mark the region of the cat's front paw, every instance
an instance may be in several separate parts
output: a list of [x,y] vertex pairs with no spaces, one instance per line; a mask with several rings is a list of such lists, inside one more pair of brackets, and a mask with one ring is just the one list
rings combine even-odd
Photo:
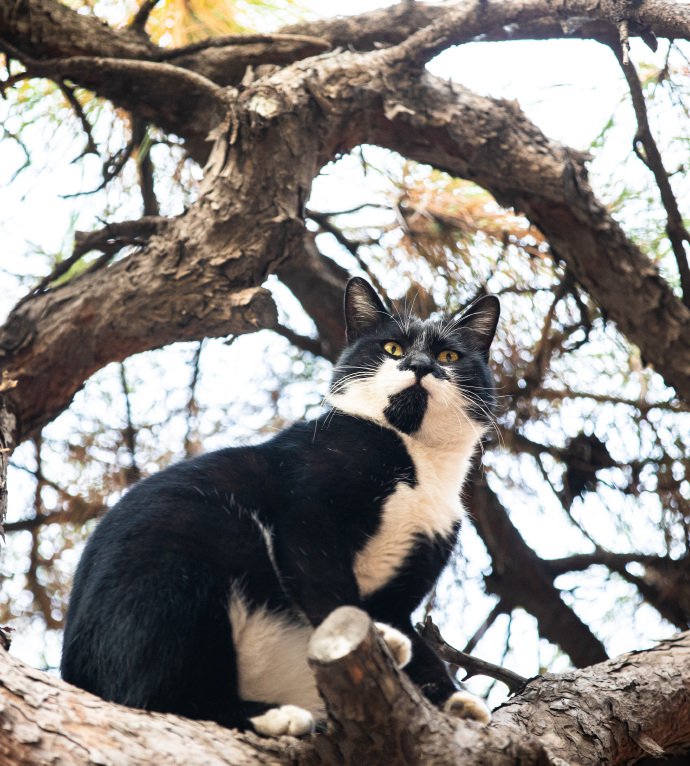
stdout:
[[454,717],[467,720],[473,720],[486,725],[491,721],[491,712],[483,701],[479,698],[465,691],[455,691],[446,701],[444,708],[444,712]]
[[375,626],[377,630],[390,650],[397,665],[401,668],[405,667],[411,659],[412,655],[412,645],[410,639],[400,631],[384,623],[376,622]]
[[269,710],[263,714],[249,719],[256,732],[264,736],[271,737],[286,735],[299,737],[313,732],[315,724],[312,713],[305,709],[294,705],[284,705]]

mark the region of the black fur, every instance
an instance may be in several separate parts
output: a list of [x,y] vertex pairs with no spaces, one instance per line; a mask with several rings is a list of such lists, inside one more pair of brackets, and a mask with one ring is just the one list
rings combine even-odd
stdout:
[[[383,504],[402,483],[415,488],[418,478],[415,465],[397,431],[366,419],[331,410],[315,421],[297,424],[259,446],[223,449],[173,466],[137,484],[106,515],[87,544],[76,574],[65,630],[62,669],[64,679],[111,701],[243,727],[272,701],[239,700],[236,655],[227,611],[232,587],[240,585],[246,604],[316,626],[338,605],[356,605],[408,635],[413,641],[413,658],[406,670],[434,702],[441,702],[455,690],[442,662],[422,643],[411,626],[410,615],[431,588],[447,562],[456,540],[457,524],[448,535],[417,536],[402,566],[386,584],[363,599],[353,569],[356,555],[379,528]],[[409,344],[424,326],[414,319],[407,338],[371,291],[383,312],[380,316],[370,295],[346,309],[350,342],[334,375],[334,387],[356,365],[387,358],[380,341],[391,338]],[[461,325],[447,340],[464,353],[457,367],[484,391],[475,416],[481,423],[491,403],[483,347]],[[426,393],[419,387],[392,397],[385,418],[407,435],[418,430],[426,408]],[[352,283],[347,295],[372,289],[360,280]],[[362,300],[375,309],[366,320],[361,317]],[[425,374],[433,374],[437,366],[432,357]]]
[[385,418],[394,428],[408,435],[414,434],[421,427],[427,406],[428,394],[421,386],[415,385],[390,397],[389,404],[384,411]]

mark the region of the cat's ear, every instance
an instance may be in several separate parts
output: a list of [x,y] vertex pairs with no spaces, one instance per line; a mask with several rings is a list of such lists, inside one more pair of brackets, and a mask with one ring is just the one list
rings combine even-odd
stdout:
[[456,327],[471,331],[471,342],[488,360],[489,349],[494,337],[500,313],[500,303],[496,295],[486,295],[473,302],[456,321]]
[[353,277],[348,281],[345,292],[344,306],[347,342],[352,342],[368,331],[373,329],[385,317],[390,316],[390,312],[386,308],[381,300],[369,283],[360,277]]

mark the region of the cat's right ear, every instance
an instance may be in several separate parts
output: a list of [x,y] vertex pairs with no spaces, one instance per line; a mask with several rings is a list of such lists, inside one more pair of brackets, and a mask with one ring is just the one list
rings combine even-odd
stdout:
[[385,317],[391,316],[381,300],[369,283],[360,277],[353,277],[347,283],[344,300],[344,307],[347,342],[351,343],[372,329]]

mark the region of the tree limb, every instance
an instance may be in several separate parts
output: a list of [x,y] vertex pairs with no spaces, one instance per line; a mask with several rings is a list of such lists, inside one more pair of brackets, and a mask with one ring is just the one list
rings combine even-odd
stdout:
[[431,617],[427,616],[424,623],[416,624],[416,629],[429,646],[444,660],[463,669],[466,674],[462,680],[466,680],[477,675],[483,675],[502,682],[506,685],[511,693],[516,693],[527,683],[527,679],[508,669],[498,666],[455,648],[448,644],[443,638],[438,628],[433,622]]
[[297,742],[293,738],[263,739],[249,733],[239,734],[210,723],[130,709],[101,700],[50,675],[29,668],[6,652],[0,652],[0,705],[3,711],[3,725],[0,729],[0,759],[29,766],[59,759],[74,765],[117,762],[132,764],[166,763],[175,766],[253,766],[261,764],[389,766],[393,764],[451,766],[462,763],[466,766],[555,766],[573,762],[586,766],[618,766],[649,753],[679,753],[690,746],[690,633],[681,634],[647,651],[631,653],[586,669],[532,679],[521,693],[497,710],[489,727],[451,720],[431,706],[393,663],[366,614],[348,606],[333,612],[314,633],[310,644],[310,660],[329,714],[328,730]]
[[508,608],[522,607],[536,618],[540,635],[561,647],[579,668],[607,659],[606,650],[601,642],[569,606],[564,603],[545,562],[540,559],[524,541],[495,494],[475,471],[467,488],[467,503],[472,521],[492,558],[492,572],[484,578],[487,590],[498,595]]

